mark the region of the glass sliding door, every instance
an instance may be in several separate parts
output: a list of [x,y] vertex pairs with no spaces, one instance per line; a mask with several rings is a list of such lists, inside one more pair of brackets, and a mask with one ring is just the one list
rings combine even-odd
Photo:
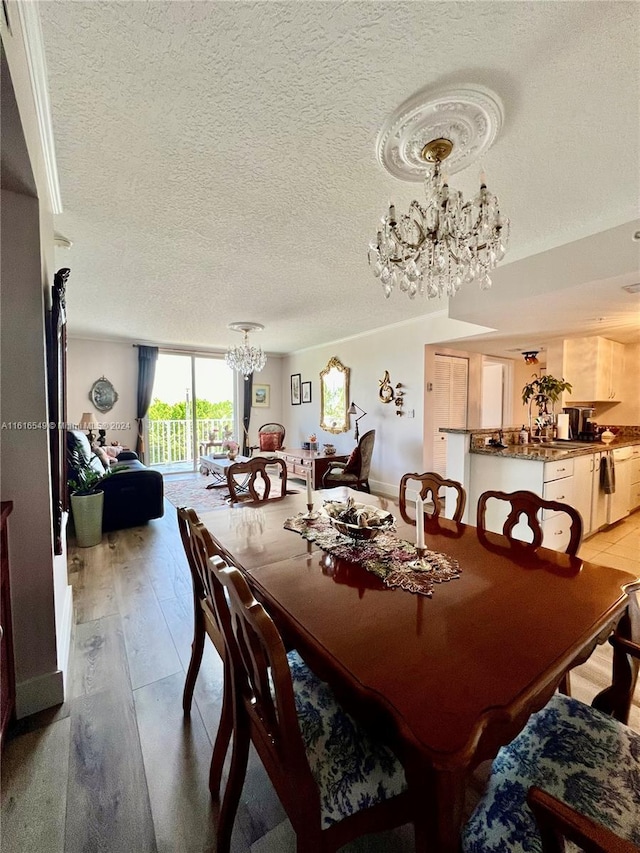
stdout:
[[223,359],[219,357],[195,356],[194,361],[194,372],[196,395],[194,399],[194,435],[195,439],[194,458],[197,463],[202,451],[208,453],[221,453],[224,438],[238,440],[235,427],[236,422],[234,400],[234,375]]
[[[226,437],[234,437],[235,401],[233,375],[221,357],[208,357],[177,353],[161,352],[158,358],[151,405],[147,417],[149,464],[166,472],[195,471],[198,466],[201,446],[213,437],[220,442]],[[215,448],[206,448],[210,452]],[[221,445],[214,449],[221,450]]]

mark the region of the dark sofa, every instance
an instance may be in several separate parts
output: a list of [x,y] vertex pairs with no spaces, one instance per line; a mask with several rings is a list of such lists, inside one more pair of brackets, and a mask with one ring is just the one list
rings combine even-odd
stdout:
[[[144,524],[149,520],[162,517],[164,513],[163,477],[161,473],[147,467],[140,462],[135,452],[123,451],[117,458],[114,473],[102,482],[101,488],[104,493],[103,520],[103,531],[110,531]],[[104,471],[106,466],[91,449],[86,435],[79,431],[67,431],[67,451],[76,449],[85,461],[97,470]],[[68,462],[68,480],[73,480],[75,476],[71,461]]]

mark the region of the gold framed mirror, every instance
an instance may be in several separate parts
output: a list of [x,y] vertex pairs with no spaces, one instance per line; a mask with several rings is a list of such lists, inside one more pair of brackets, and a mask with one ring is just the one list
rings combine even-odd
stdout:
[[320,424],[321,429],[333,434],[337,434],[348,431],[350,427],[348,414],[349,398],[349,379],[350,369],[344,366],[337,357],[332,357],[326,367],[320,373],[320,415],[321,419]]

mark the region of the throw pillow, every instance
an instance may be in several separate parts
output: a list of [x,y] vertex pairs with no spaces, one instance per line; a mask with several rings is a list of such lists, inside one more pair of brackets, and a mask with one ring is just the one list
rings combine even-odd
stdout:
[[68,445],[73,448],[77,449],[83,458],[85,462],[89,462],[91,458],[92,454],[90,443],[85,433],[77,430],[71,430],[68,434]]
[[259,433],[259,443],[261,451],[275,451],[280,449],[281,445],[281,433],[277,432],[272,432],[270,433]]
[[351,453],[344,469],[344,473],[349,473],[359,475],[361,468],[361,456],[360,447],[357,445]]
[[110,463],[109,461],[109,457],[106,452],[105,448],[98,446],[94,446],[93,450],[95,454],[96,454],[103,464],[105,468],[108,468]]

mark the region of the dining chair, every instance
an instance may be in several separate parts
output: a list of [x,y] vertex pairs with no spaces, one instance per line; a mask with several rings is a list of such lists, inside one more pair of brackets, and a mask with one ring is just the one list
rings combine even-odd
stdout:
[[[510,493],[489,490],[480,495],[477,507],[477,527],[479,531],[486,531],[486,509],[488,501],[493,499],[510,503],[510,508],[502,529],[502,534],[511,541],[535,550],[542,545],[543,532],[539,517],[543,510],[566,513],[570,521],[570,538],[564,552],[572,556],[576,556],[582,540],[583,523],[580,513],[568,504],[547,500],[530,491],[522,490]],[[513,530],[524,516],[532,535],[532,542],[527,542],[512,536]],[[570,676],[567,672],[562,678],[559,688],[565,695],[570,695]]]
[[330,488],[341,486],[345,486],[370,493],[370,487],[368,482],[375,439],[375,430],[370,430],[361,437],[358,444],[354,449],[346,463],[342,462],[332,462],[324,474],[322,480],[322,488]]
[[220,629],[213,601],[212,580],[215,576],[210,572],[210,564],[221,567],[226,565],[224,557],[192,508],[179,507],[177,511],[178,525],[192,580],[194,612],[194,632],[190,662],[187,672],[183,694],[183,710],[186,717],[190,715],[194,690],[204,651],[205,634],[209,636],[223,663],[223,690],[221,714],[211,762],[209,784],[212,797],[217,800],[219,796],[223,764],[231,738],[233,721],[230,666],[223,636]]
[[454,521],[461,522],[466,504],[466,493],[462,485],[454,480],[444,478],[434,472],[420,473],[408,473],[402,476],[399,488],[399,507],[402,518],[409,524],[416,525],[416,519],[408,515],[406,507],[406,494],[407,484],[412,481],[420,482],[420,496],[425,502],[429,501],[434,505],[431,513],[425,511],[425,517],[431,520],[437,519],[441,514],[443,507],[442,497],[439,490],[450,487],[456,491],[456,507],[452,517]]
[[[564,513],[570,518],[570,538],[564,552],[572,556],[576,556],[582,540],[583,525],[582,518],[577,510],[568,504],[544,499],[533,492],[521,490],[510,493],[499,491],[485,491],[479,498],[477,508],[477,529],[486,530],[486,510],[487,502],[493,499],[510,503],[510,508],[502,529],[502,534],[510,540],[535,549],[542,545],[543,532],[539,517],[544,509]],[[513,530],[523,516],[532,534],[532,542],[525,542],[512,536]]]
[[[287,470],[285,461],[279,458],[257,456],[244,461],[236,462],[229,466],[226,473],[229,492],[229,499],[231,503],[246,501],[254,503],[263,503],[269,500],[279,500],[287,494]],[[271,497],[272,478],[279,483],[279,493]],[[237,476],[244,476],[244,480],[240,485],[236,479]],[[255,487],[262,481],[260,488]],[[271,473],[266,469],[271,468]]]
[[[219,617],[230,654],[234,688],[234,734],[232,758],[218,825],[217,853],[229,852],[233,825],[245,776],[250,742],[254,746],[287,813],[297,837],[297,850],[312,853],[335,851],[354,838],[412,821],[415,810],[407,788],[403,767],[391,750],[364,731],[338,703],[331,689],[314,674],[295,651],[287,653],[277,627],[263,606],[256,600],[241,573],[233,568],[218,570],[218,576],[227,593],[229,607],[224,614],[226,602],[220,595],[221,610]],[[424,832],[420,817],[418,823]]]
[[[640,735],[608,714],[599,694],[599,710],[566,696],[555,694],[546,706],[531,717],[522,732],[508,745],[502,748],[494,760],[487,789],[462,832],[462,853],[560,853],[565,850],[560,840],[563,835],[587,851],[605,851],[609,853],[637,853],[640,848]],[[613,635],[611,642],[629,655],[640,659],[640,645]]]

